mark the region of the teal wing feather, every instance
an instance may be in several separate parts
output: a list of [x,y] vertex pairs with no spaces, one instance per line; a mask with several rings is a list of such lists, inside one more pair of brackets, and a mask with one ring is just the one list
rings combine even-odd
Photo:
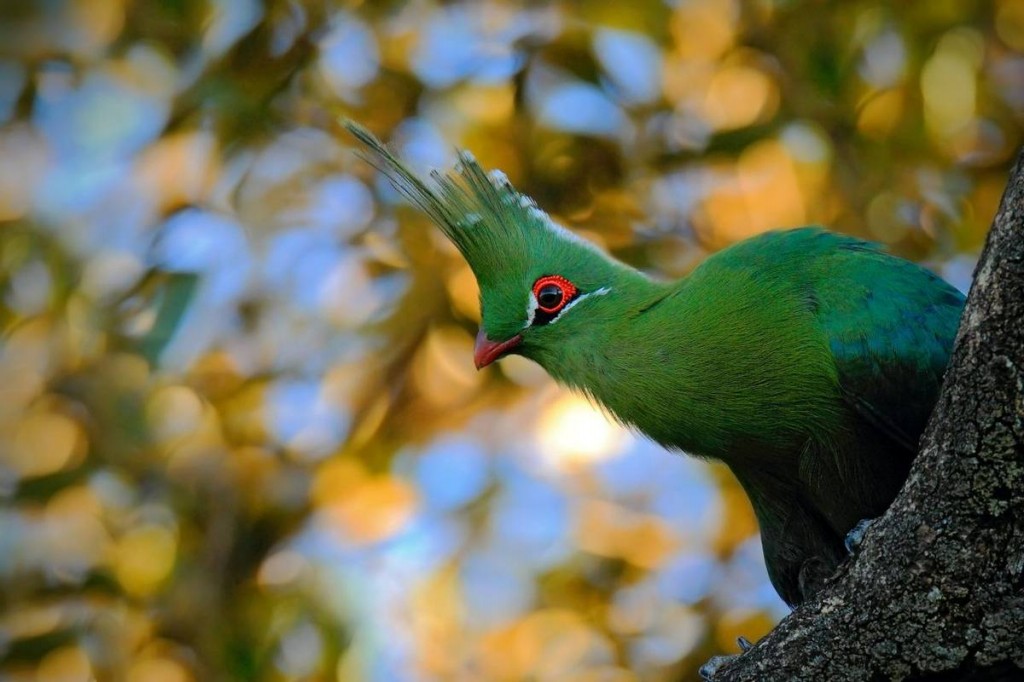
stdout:
[[828,257],[817,261],[817,286],[807,293],[827,336],[835,360],[842,397],[854,411],[910,454],[916,454],[918,442],[937,399],[963,308],[964,295],[939,277],[921,266],[886,253],[878,245],[846,237],[827,235],[818,238],[834,242]]
[[[723,250],[715,266],[765,279],[776,296],[792,296],[808,326],[800,325],[800,334],[812,334],[827,347],[824,357],[831,357],[830,383],[839,394],[827,396],[837,419],[815,424],[803,449],[796,456],[798,480],[786,480],[787,485],[762,474],[762,468],[740,460],[730,465],[750,495],[761,526],[766,561],[773,584],[787,602],[795,605],[814,592],[820,576],[830,574],[843,556],[842,538],[860,519],[877,517],[890,504],[905,479],[939,392],[965,299],[958,291],[921,266],[887,254],[877,245],[812,227],[785,232],[768,233]],[[765,300],[764,305],[779,309],[775,300]]]
[[833,355],[842,398],[853,411],[893,441],[901,449],[915,455],[918,441],[936,400],[958,325],[965,298],[961,293],[929,270],[885,252],[880,245],[813,227],[764,234],[731,247],[729,261],[736,266],[776,275],[782,273],[803,288],[797,293],[816,317]]

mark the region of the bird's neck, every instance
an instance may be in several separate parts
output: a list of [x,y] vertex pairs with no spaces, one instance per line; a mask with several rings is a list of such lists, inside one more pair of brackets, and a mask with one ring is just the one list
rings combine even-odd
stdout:
[[782,421],[778,406],[801,402],[799,368],[800,356],[790,356],[787,336],[773,332],[779,303],[764,299],[754,287],[740,287],[737,291],[723,292],[686,279],[671,284],[638,279],[624,281],[608,295],[618,299],[604,309],[615,311],[613,316],[601,320],[568,346],[555,366],[548,368],[555,378],[590,395],[618,419],[664,445],[732,462],[747,456],[764,457],[772,447],[787,448],[797,436],[790,427],[795,420]]
[[667,283],[636,277],[618,283],[609,296],[615,296],[614,316],[596,322],[587,334],[580,334],[548,370],[560,382],[583,392],[605,407],[617,420],[632,426],[665,445],[684,448],[695,454],[704,454],[713,438],[715,416],[708,400],[713,379],[701,370],[706,366],[700,357],[709,344],[690,323],[686,313],[691,295],[686,280]]

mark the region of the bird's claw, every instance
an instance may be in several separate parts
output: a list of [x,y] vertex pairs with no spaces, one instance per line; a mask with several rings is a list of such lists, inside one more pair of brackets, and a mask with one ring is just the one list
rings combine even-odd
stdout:
[[844,538],[844,546],[849,555],[855,555],[863,540],[866,532],[876,519],[861,519],[854,527]]
[[[699,670],[699,674],[703,680],[710,682],[721,666],[727,662],[738,657],[740,655],[729,655],[715,656],[708,660]],[[737,643],[743,653],[751,649],[754,645],[750,640],[743,636],[737,637]]]
[[722,655],[720,656],[715,656],[708,660],[705,664],[700,667],[699,672],[700,677],[707,682],[711,682],[718,671],[725,663],[737,657],[737,655]]

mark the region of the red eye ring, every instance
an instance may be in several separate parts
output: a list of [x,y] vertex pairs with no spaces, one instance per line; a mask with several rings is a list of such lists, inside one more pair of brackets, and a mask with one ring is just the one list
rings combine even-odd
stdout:
[[[578,290],[575,285],[566,278],[556,275],[541,276],[533,285],[533,292],[534,296],[537,301],[537,309],[548,314],[556,313],[560,310],[571,300],[576,296]],[[541,301],[542,298],[541,293],[544,288],[552,285],[558,288],[562,294],[560,300],[554,305],[544,305]]]

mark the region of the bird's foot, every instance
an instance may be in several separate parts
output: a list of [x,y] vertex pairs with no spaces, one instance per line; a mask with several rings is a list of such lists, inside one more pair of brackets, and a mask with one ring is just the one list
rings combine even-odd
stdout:
[[736,658],[739,655],[722,655],[720,656],[715,656],[708,660],[705,664],[700,667],[699,672],[700,677],[707,682],[711,682],[718,671],[724,664]]
[[844,541],[844,545],[847,551],[851,555],[856,554],[864,538],[866,532],[870,526],[874,523],[875,519],[861,519],[845,537]]
[[[699,673],[702,679],[709,682],[713,679],[719,668],[727,662],[738,657],[740,654],[717,656],[713,657],[709,660],[699,669]],[[755,646],[744,636],[737,637],[737,642],[743,654]]]

